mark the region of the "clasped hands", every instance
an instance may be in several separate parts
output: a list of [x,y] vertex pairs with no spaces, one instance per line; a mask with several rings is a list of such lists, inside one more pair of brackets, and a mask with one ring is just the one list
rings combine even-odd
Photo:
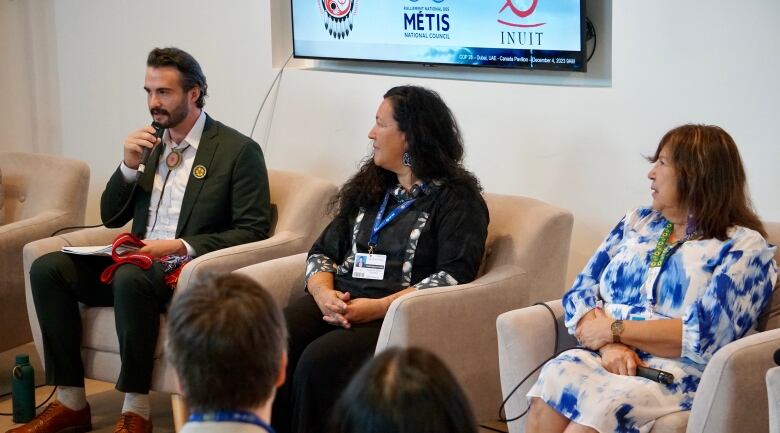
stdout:
[[634,350],[625,344],[613,342],[611,326],[614,319],[608,314],[599,308],[592,309],[593,314],[589,313],[581,319],[575,331],[575,335],[582,346],[600,353],[603,367],[611,373],[622,375],[636,375],[636,367],[644,364]]
[[328,323],[346,328],[350,328],[353,323],[362,323],[380,319],[384,317],[387,309],[383,300],[379,299],[362,298],[352,299],[349,293],[331,289],[326,289],[318,292],[314,297],[315,301],[323,314],[323,320]]

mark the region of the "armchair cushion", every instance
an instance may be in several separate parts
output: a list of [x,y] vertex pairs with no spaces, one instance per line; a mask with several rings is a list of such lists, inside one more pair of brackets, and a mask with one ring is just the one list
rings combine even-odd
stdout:
[[[480,276],[471,283],[453,286],[424,289],[400,297],[392,303],[383,322],[376,348],[376,353],[393,346],[419,346],[441,356],[464,388],[478,419],[494,419],[501,399],[494,323],[497,315],[508,310],[524,306],[539,299],[550,299],[562,295],[573,219],[571,213],[531,198],[486,194],[485,198],[490,212],[486,253]],[[303,294],[306,253],[246,267],[237,271],[257,281],[270,292],[282,307]]]
[[[758,319],[758,330],[762,331],[771,329],[780,328],[780,278],[778,278],[768,305]],[[780,223],[772,222],[765,222],[765,227],[767,234],[767,238],[769,242],[776,245],[780,244]],[[780,265],[780,247],[775,254],[775,261]]]
[[[673,413],[658,419],[651,432],[725,433],[735,431],[766,431],[768,417],[765,393],[764,374],[772,365],[772,355],[780,344],[780,284],[778,282],[768,305],[759,319],[759,332],[728,344],[715,353],[705,370],[696,393],[691,411]],[[497,321],[502,389],[505,397],[522,377],[551,355],[550,342],[555,338],[548,314],[540,305],[504,313]],[[525,395],[538,376],[538,372],[507,402],[507,416],[516,415],[525,408]],[[573,346],[576,341],[563,329],[561,301],[547,303],[556,311],[561,338],[557,351]],[[780,223],[765,223],[769,242],[776,245],[780,240]],[[510,433],[523,432],[525,421],[509,422]],[[780,259],[780,250],[775,255],[775,260]]]

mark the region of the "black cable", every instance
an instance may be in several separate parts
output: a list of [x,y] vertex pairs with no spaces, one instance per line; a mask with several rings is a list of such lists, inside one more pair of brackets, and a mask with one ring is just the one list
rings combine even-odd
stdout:
[[503,401],[498,411],[499,421],[507,423],[518,420],[527,414],[530,408],[530,404],[520,415],[512,418],[506,418],[503,414],[505,406],[509,400],[526,381],[548,362],[563,353],[568,351],[577,349],[582,350],[590,350],[582,347],[574,347],[559,351],[557,351],[559,343],[559,338],[558,321],[553,310],[545,303],[535,303],[534,306],[539,305],[543,306],[549,311],[553,321],[555,333],[555,343],[552,356],[548,358],[536,367],[528,374],[514,387]]
[[260,116],[267,100],[271,92],[276,84],[280,79],[287,66],[289,62],[293,57],[293,54],[290,55],[283,65],[275,77],[268,89],[261,103],[257,113],[249,136],[250,138],[254,135],[254,131],[257,125]]
[[555,333],[555,337],[553,351],[553,356],[547,359],[535,368],[527,375],[512,389],[504,400],[499,408],[498,416],[500,421],[505,422],[510,422],[521,418],[529,411],[530,406],[522,413],[516,417],[510,419],[504,416],[503,414],[505,406],[509,400],[525,382],[531,376],[537,372],[540,368],[557,355],[557,351],[559,340],[559,335],[557,319],[553,310],[545,303],[535,303],[533,306],[540,305],[546,308],[550,313],[553,319]]
[[597,35],[595,27],[590,19],[586,17],[586,41],[593,39],[594,41],[593,48],[590,54],[587,58],[586,63],[590,61],[596,51],[597,43]]
[[80,229],[84,229],[95,228],[107,225],[113,223],[118,217],[124,213],[129,205],[132,201],[138,182],[136,181],[133,186],[128,199],[120,210],[120,211],[107,221],[100,224],[83,226],[74,226],[64,227],[57,230],[50,235],[50,237],[54,237],[59,233],[65,230]]
[[[137,168],[136,174],[136,178],[127,200],[122,207],[119,212],[107,221],[101,224],[85,226],[73,226],[61,228],[50,235],[51,238],[63,230],[76,229],[96,228],[109,225],[114,222],[117,218],[123,214],[132,200],[137,186],[141,177],[145,171],[151,149],[151,148],[147,147],[143,148],[141,160]],[[166,127],[155,121],[151,125],[155,131],[155,146],[158,139],[160,141],[160,145],[163,145],[162,140]]]
[[[49,401],[54,395],[57,389],[57,385],[56,387],[55,385],[53,389],[47,398],[39,405],[36,406],[35,409],[39,409]],[[4,398],[13,394],[10,392],[0,395],[0,399]],[[0,411],[0,416],[13,416],[13,413],[1,413]],[[46,386],[50,386],[48,385],[45,384],[41,385],[35,386],[36,389],[39,388]]]

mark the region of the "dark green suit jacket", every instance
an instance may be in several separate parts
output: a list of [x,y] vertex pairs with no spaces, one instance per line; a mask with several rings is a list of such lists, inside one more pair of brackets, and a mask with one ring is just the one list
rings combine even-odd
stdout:
[[[184,239],[200,255],[219,249],[250,242],[266,239],[269,233],[271,220],[269,187],[266,168],[260,145],[233,129],[207,116],[203,132],[192,167],[204,166],[207,174],[199,180],[191,172],[186,187],[175,237]],[[109,180],[101,198],[101,216],[104,221],[108,221],[117,214],[128,199],[133,201],[108,227],[121,227],[133,218],[132,233],[144,239],[146,228],[153,181],[163,146],[157,145],[152,152],[147,165],[148,169],[139,179],[137,188],[133,189],[135,183],[127,183],[118,167]]]

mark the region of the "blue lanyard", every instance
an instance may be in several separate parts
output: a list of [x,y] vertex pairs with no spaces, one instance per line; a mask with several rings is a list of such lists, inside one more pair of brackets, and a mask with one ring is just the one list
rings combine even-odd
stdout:
[[247,411],[233,411],[219,410],[221,411],[203,413],[201,412],[193,412],[189,417],[187,422],[233,422],[253,424],[258,426],[270,433],[276,433],[271,426],[252,413]]
[[387,192],[381,205],[377,213],[369,241],[369,254],[373,254],[373,250],[378,241],[378,234],[383,228],[411,206],[417,199],[412,199],[405,201],[395,208],[385,217],[384,215],[388,202],[390,194],[391,193]]

